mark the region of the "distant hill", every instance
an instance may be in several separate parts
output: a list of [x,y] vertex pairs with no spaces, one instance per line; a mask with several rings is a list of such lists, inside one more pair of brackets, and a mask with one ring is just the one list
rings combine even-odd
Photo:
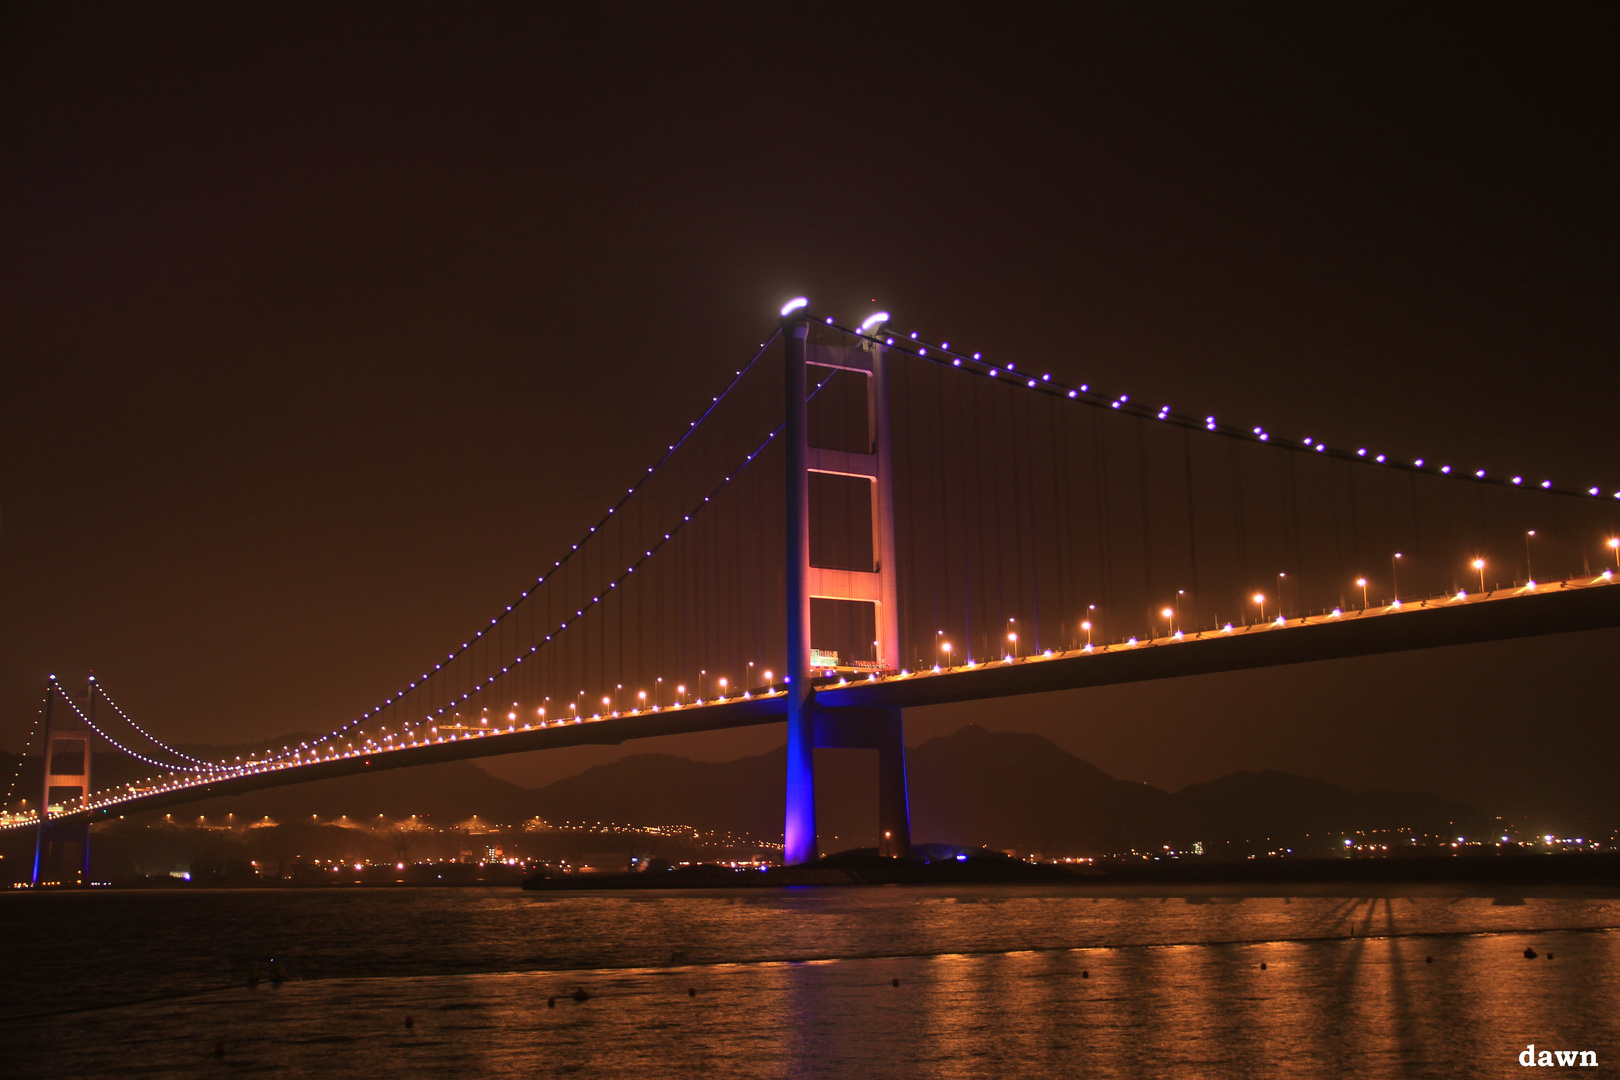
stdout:
[[552,821],[596,821],[642,824],[684,824],[707,830],[727,830],[762,837],[780,837],[786,761],[785,749],[727,762],[696,761],[665,754],[638,754],[592,768],[530,792],[537,815]]
[[[1325,782],[1277,771],[1236,773],[1171,794],[1145,784],[1115,779],[1041,736],[970,727],[930,740],[907,752],[914,840],[1063,855],[1088,855],[1172,847],[1234,845],[1243,850],[1314,846],[1357,829],[1409,829],[1431,834],[1489,835],[1495,823],[1480,811],[1423,793],[1351,792]],[[537,816],[553,821],[673,824],[766,837],[780,836],[785,750],[716,764],[663,754],[636,754],[532,790],[490,776],[471,762],[453,762],[317,782],[185,805],[174,814],[277,819],[419,815],[440,826],[476,815],[492,821],[515,823]],[[818,779],[825,846],[857,847],[875,840],[875,794],[869,775],[848,767],[863,757],[842,751]],[[96,756],[97,777],[110,778],[128,768]],[[0,776],[9,776],[14,757],[0,758]],[[30,792],[37,781],[24,781],[19,790]],[[37,777],[37,761],[24,764]]]
[[951,735],[934,738],[907,752],[914,840],[976,845],[1063,854],[1092,854],[1146,846],[1165,833],[1171,814],[1170,795],[1145,784],[1117,780],[1038,735],[990,731],[972,724]]

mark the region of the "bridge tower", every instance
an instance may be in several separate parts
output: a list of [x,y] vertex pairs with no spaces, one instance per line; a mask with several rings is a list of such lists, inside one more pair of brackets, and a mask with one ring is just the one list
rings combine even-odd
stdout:
[[[53,708],[56,695],[65,693],[52,675],[46,698],[42,765],[43,777],[32,879],[35,887],[42,883],[71,883],[76,876],[79,883],[89,885],[89,820],[67,823],[47,821],[48,807],[85,802],[91,790],[91,761],[93,745],[88,731],[60,730],[53,727]],[[76,846],[81,866],[72,870],[66,858],[68,845]],[[86,705],[93,712],[93,687]]]
[[[902,709],[826,709],[816,707],[811,689],[811,599],[820,598],[871,603],[874,608],[876,662],[880,669],[898,668],[900,651],[891,436],[885,346],[869,338],[854,347],[813,343],[802,306],[784,311],[783,335],[786,355],[787,637],[789,690],[788,715],[788,767],[784,831],[786,863],[810,862],[817,857],[814,755],[816,747],[875,749],[879,755],[879,853],[903,857],[910,853],[909,809],[905,770]],[[870,570],[829,568],[811,565],[809,475],[814,472],[866,479],[869,483],[874,565]],[[811,447],[808,436],[807,370],[810,366],[854,372],[867,379],[867,452]]]

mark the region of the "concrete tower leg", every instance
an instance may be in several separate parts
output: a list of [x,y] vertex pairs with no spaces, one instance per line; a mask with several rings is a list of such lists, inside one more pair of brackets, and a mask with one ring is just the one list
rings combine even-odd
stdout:
[[814,721],[810,671],[809,532],[809,466],[805,352],[809,328],[805,318],[785,319],[782,329],[785,348],[786,564],[786,675],[788,698],[788,731],[784,829],[784,860],[788,865],[814,861],[817,856],[817,838],[814,768]]
[[878,749],[879,852],[883,855],[909,859],[911,844],[909,818],[909,808],[902,715],[902,709],[891,709],[887,719],[881,723],[881,737]]

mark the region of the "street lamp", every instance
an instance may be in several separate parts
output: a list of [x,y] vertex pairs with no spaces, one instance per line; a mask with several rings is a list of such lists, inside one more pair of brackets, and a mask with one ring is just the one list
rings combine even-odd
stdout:
[[645,708],[645,704],[647,697],[647,693],[643,690],[637,692],[637,695],[640,708]]
[[764,682],[767,689],[771,688],[774,684],[773,679],[773,672],[770,670],[765,670],[763,673]]
[[1398,580],[1397,571],[1398,561],[1403,558],[1403,553],[1397,552],[1391,556],[1392,580],[1392,589],[1393,595],[1392,602],[1392,606],[1399,606],[1399,599]]
[[1607,545],[1615,555],[1618,563],[1620,563],[1620,537],[1612,537],[1607,541]]
[[1286,572],[1278,572],[1276,576],[1278,581],[1277,598],[1277,606],[1279,618],[1283,618],[1283,580],[1286,576]]
[[1162,617],[1166,619],[1169,626],[1170,633],[1173,635],[1175,628],[1175,610],[1171,607],[1164,607],[1160,613]]
[[1018,636],[1016,632],[1016,618],[1009,618],[1008,622],[1010,629],[1007,636],[1013,658],[1017,659],[1017,646]]
[[1264,607],[1266,598],[1263,593],[1257,592],[1252,597],[1253,602],[1259,606],[1260,610],[1260,621],[1264,623],[1265,615],[1265,609]]
[[655,681],[655,708],[661,707],[661,690],[662,682],[664,681],[662,677],[657,677]]
[[1483,571],[1487,562],[1482,558],[1477,557],[1470,563],[1471,567],[1477,571],[1479,575],[1480,587],[1480,592],[1483,596],[1485,589]]
[[1536,529],[1527,530],[1525,538],[1527,579],[1527,586],[1532,587],[1535,585],[1531,561],[1531,539],[1536,536]]
[[677,686],[676,691],[681,703],[684,703],[685,697],[687,692],[687,688],[683,683]]
[[723,677],[719,679],[719,696],[720,700],[724,700],[729,681]]
[[1359,577],[1355,580],[1355,584],[1362,590],[1363,596],[1363,611],[1367,608],[1368,603],[1366,590],[1369,583],[1365,577]]
[[1177,594],[1175,602],[1176,620],[1176,628],[1179,630],[1184,630],[1184,626],[1180,614],[1180,606],[1182,599],[1186,594],[1186,590],[1177,590]]
[[945,667],[948,668],[951,666],[950,660],[951,658],[952,646],[949,641],[941,641],[940,648],[944,655],[945,663]]

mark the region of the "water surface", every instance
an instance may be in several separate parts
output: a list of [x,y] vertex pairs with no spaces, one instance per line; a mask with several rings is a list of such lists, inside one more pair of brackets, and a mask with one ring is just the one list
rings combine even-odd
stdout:
[[7,1076],[237,1074],[361,1076],[708,1073],[723,1076],[1487,1076],[1517,1073],[1523,1048],[1590,1049],[1610,1069],[1620,1048],[1620,897],[1585,889],[1538,897],[1469,895],[1436,887],[1378,889],[1360,897],[1307,886],[1290,895],[1220,886],[1088,890],[1046,886],[792,889],[743,893],[527,894],[511,890],[348,889],[17,894],[0,897],[10,978],[0,988],[0,1072]]

